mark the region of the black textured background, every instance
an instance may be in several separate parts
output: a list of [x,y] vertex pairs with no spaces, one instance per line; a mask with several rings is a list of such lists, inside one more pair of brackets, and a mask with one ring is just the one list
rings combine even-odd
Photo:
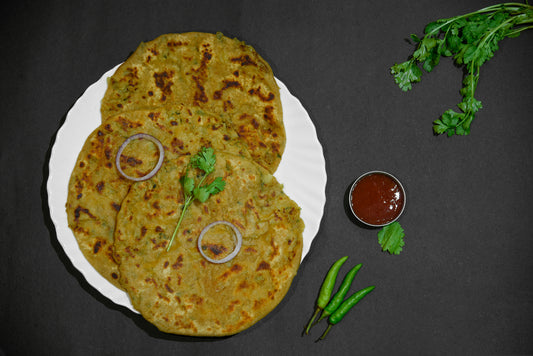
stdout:
[[[389,66],[407,59],[414,47],[405,41],[410,33],[421,34],[427,22],[466,13],[496,2],[455,0],[441,1],[133,1],[20,1],[2,5],[2,28],[0,178],[0,354],[13,355],[101,355],[234,354],[275,355],[279,354],[440,355],[533,354],[533,234],[531,228],[533,130],[533,29],[517,38],[502,41],[497,55],[483,66],[476,97],[484,103],[467,137],[433,136],[431,121],[460,101],[462,72],[446,59],[408,94],[400,91],[389,72]],[[141,41],[148,41],[164,33],[190,31],[222,32],[250,43],[271,65],[275,74],[304,105],[315,125],[324,150],[328,175],[327,200],[321,227],[286,298],[271,314],[241,334],[221,339],[190,338],[163,334],[138,316],[108,301],[87,283],[62,251],[49,216],[46,189],[50,149],[69,109],[89,85],[129,55]],[[380,251],[375,230],[360,229],[346,214],[343,199],[350,184],[359,174],[376,168],[396,174],[408,191],[408,206],[400,221],[406,232],[404,251],[397,257]],[[315,343],[326,324],[313,328],[311,336],[301,337],[301,331],[312,313],[320,284],[331,263],[347,253],[349,264],[364,263],[353,288],[374,284],[377,288],[332,330],[324,342]]]

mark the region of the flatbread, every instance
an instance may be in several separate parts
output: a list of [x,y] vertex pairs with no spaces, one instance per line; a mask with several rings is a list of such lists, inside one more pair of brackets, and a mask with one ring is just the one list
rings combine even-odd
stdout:
[[[120,271],[120,282],[129,295],[134,308],[163,332],[199,336],[223,336],[237,333],[251,326],[274,309],[286,294],[299,267],[302,252],[304,223],[300,217],[300,208],[283,192],[281,184],[265,169],[249,159],[216,151],[216,167],[209,179],[220,176],[226,181],[225,189],[202,203],[195,201],[186,212],[175,239],[168,253],[166,247],[177,225],[183,202],[183,194],[179,180],[188,162],[187,157],[179,157],[153,178],[133,185],[123,203],[118,215],[114,244]],[[197,244],[200,233],[209,224],[219,220],[231,222],[242,234],[242,248],[232,260],[219,264],[210,262],[201,255]],[[217,258],[233,250],[232,231],[214,230],[205,236],[201,248],[211,258]]]
[[[158,139],[164,147],[166,161],[182,156],[189,156],[196,153],[202,146],[209,147],[250,158],[250,155],[234,130],[217,116],[206,112],[201,109],[178,106],[171,110],[159,109],[124,112],[109,118],[90,134],[80,152],[69,182],[66,208],[69,226],[72,230],[82,252],[93,267],[116,287],[120,288],[118,267],[113,257],[113,236],[117,214],[132,182],[120,175],[115,164],[115,158],[120,147],[127,138],[138,133],[148,134]],[[127,175],[135,177],[143,176],[152,170],[159,158],[159,151],[156,145],[147,140],[135,140],[126,147],[121,157],[121,166]]]
[[189,106],[196,106],[217,114],[233,126],[247,146],[254,160],[273,173],[280,163],[286,140],[279,88],[269,64],[250,46],[236,39],[231,39],[220,34],[190,32],[179,34],[165,34],[149,42],[141,43],[135,51],[116,71],[108,80],[108,88],[102,101],[101,110],[103,120],[118,113],[135,109],[166,106],[171,107],[177,103]]

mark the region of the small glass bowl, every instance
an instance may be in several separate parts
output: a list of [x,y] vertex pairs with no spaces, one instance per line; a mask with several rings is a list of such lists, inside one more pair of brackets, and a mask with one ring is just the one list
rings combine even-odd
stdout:
[[[401,183],[396,177],[389,173],[383,171],[375,170],[374,171],[370,171],[363,174],[359,177],[352,183],[348,197],[348,204],[353,215],[358,221],[367,226],[374,227],[382,227],[392,223],[398,219],[402,214],[405,208],[406,204],[406,195],[404,187]],[[399,209],[395,209],[396,213],[391,217],[383,221],[376,222],[374,221],[370,222],[358,215],[354,209],[353,203],[356,198],[354,196],[354,191],[356,187],[362,180],[366,178],[371,175],[382,175],[393,181],[397,185],[398,191],[402,200],[402,204]],[[380,204],[386,205],[386,202],[380,202]]]

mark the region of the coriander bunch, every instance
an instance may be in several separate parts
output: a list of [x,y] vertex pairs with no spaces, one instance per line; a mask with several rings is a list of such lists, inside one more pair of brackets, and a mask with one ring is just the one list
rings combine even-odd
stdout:
[[412,33],[411,38],[417,45],[415,50],[409,60],[391,67],[391,73],[399,87],[404,91],[412,89],[412,84],[421,80],[422,72],[419,65],[428,73],[439,64],[441,56],[451,57],[458,66],[464,67],[465,71],[461,90],[462,100],[458,105],[460,112],[450,109],[443,113],[441,117],[433,122],[433,129],[436,134],[459,135],[466,135],[470,133],[470,127],[475,115],[482,107],[482,103],[474,97],[475,91],[479,80],[480,68],[485,62],[493,57],[498,48],[498,42],[507,37],[515,37],[525,30],[533,28],[533,6],[520,3],[503,3],[494,5],[463,15],[438,20],[427,25],[422,39]]

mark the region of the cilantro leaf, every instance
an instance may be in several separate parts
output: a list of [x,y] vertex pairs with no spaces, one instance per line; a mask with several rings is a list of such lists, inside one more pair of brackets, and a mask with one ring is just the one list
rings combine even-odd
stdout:
[[475,113],[481,109],[482,105],[481,101],[476,100],[474,97],[465,97],[462,102],[458,104],[458,107],[464,112],[470,112]]
[[410,36],[412,40],[416,43],[421,42],[421,39],[415,34],[411,34]]
[[420,43],[419,42],[418,48],[413,54],[413,58],[417,60],[418,62],[422,62],[424,61],[430,56],[433,49],[437,44],[437,41],[432,37],[424,37]]
[[203,203],[212,195],[217,194],[223,190],[225,186],[225,181],[220,177],[216,177],[210,184],[195,188],[194,191],[194,197],[198,200]]
[[449,128],[446,123],[445,123],[440,119],[438,119],[434,121],[433,129],[436,134],[444,134]]
[[457,31],[458,33],[457,29],[454,28],[450,33],[446,39],[447,45],[448,51],[449,49],[449,55],[448,53],[446,54],[448,57],[457,52],[461,45],[461,41],[459,37]]
[[409,91],[412,87],[412,83],[419,82],[421,78],[422,72],[414,60],[410,60],[399,64],[396,64],[391,67],[391,73],[394,75],[395,81],[403,91]]
[[209,194],[213,195],[218,193],[222,191],[225,187],[226,182],[221,178],[223,177],[216,177],[207,187],[206,185],[206,190],[207,190]]
[[194,186],[194,179],[191,178],[186,175],[185,175],[180,178],[180,182],[182,185],[184,192],[185,195],[189,195],[193,192]]
[[437,48],[433,51],[431,53],[426,59],[423,64],[423,67],[426,72],[430,73],[433,69],[435,67],[439,64],[441,55],[440,52],[440,48],[441,47]]
[[456,112],[450,109],[443,113],[440,119],[434,121],[433,129],[436,134],[441,134],[446,133],[449,137],[455,134],[458,127],[459,127],[465,116],[465,114]]
[[424,32],[426,35],[430,35],[434,32],[438,32],[442,26],[442,25],[440,22],[436,21],[428,24],[427,24],[424,30]]
[[204,202],[208,199],[210,195],[208,191],[207,191],[205,187],[199,187],[195,188],[193,193],[195,198],[199,201],[203,203]]
[[382,251],[386,251],[392,254],[398,255],[402,250],[405,243],[403,239],[405,235],[403,229],[397,221],[383,227],[378,233],[378,241],[382,248]]
[[193,167],[201,169],[203,171],[207,174],[211,173],[214,169],[215,161],[216,163],[216,157],[213,148],[209,147],[210,148],[202,147],[199,153],[192,157],[190,163]]

